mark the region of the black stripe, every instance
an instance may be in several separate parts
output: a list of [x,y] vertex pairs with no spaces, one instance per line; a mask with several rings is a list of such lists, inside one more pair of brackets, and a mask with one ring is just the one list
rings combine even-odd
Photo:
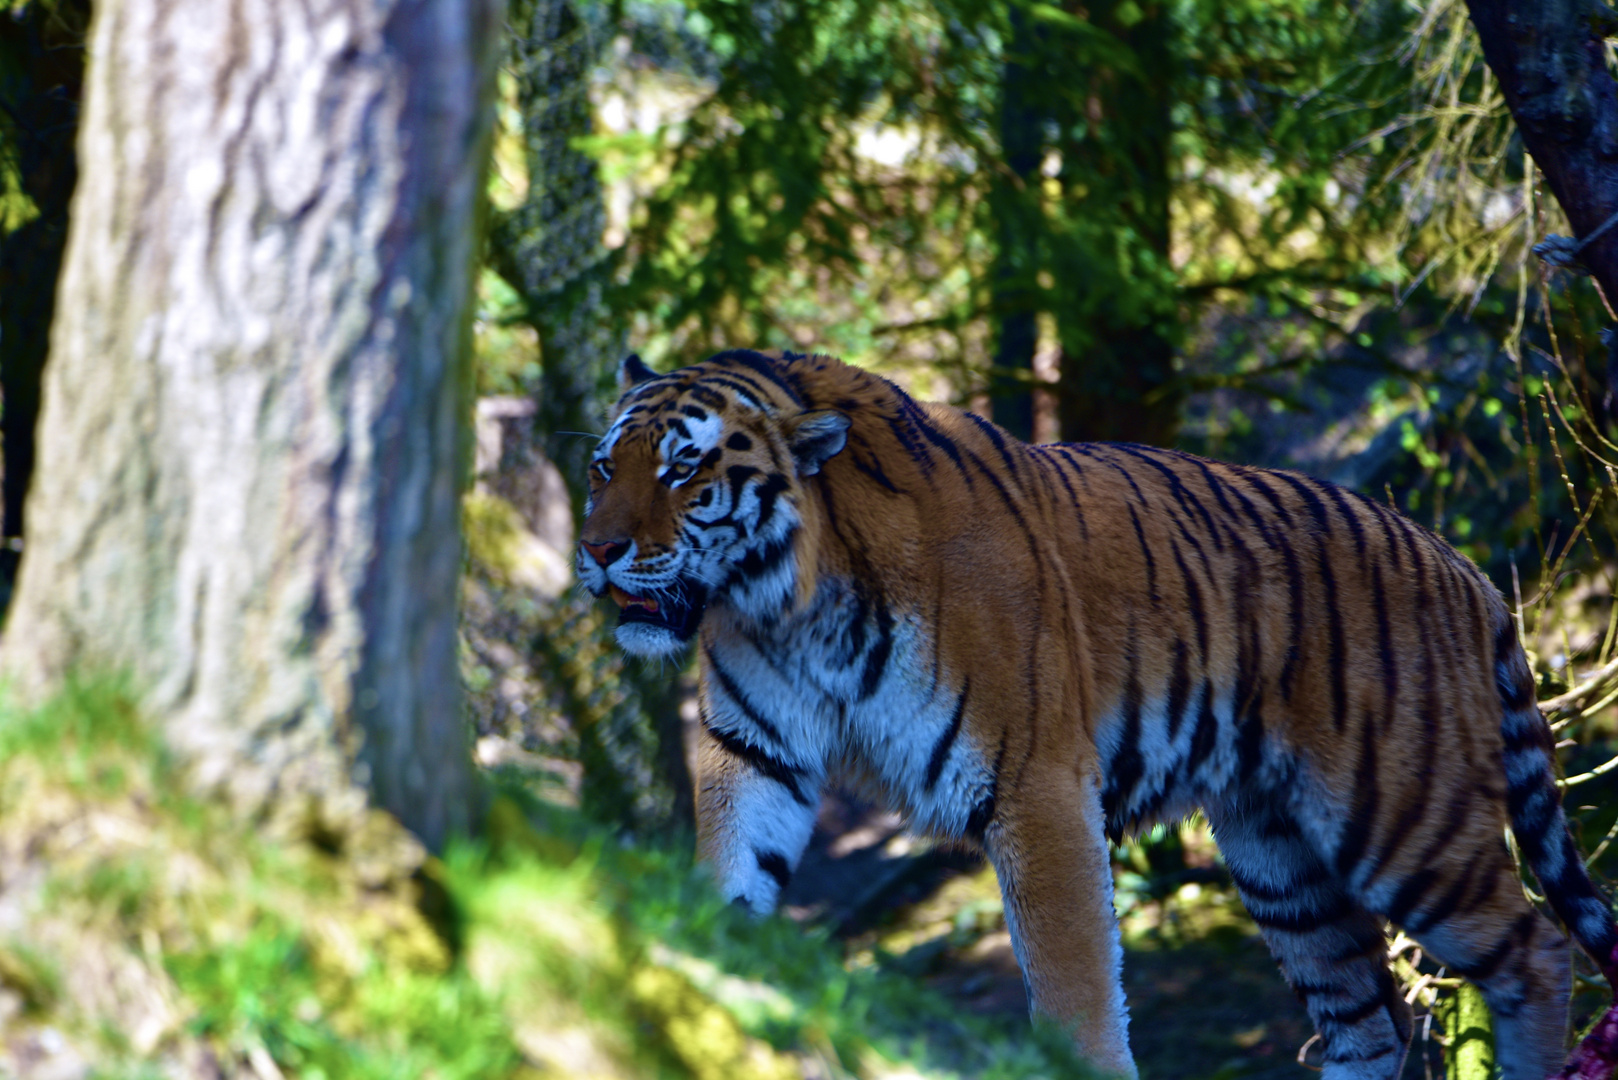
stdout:
[[720,665],[711,650],[705,647],[704,653],[709,669],[726,695],[737,707],[746,719],[775,744],[785,748],[785,743],[775,725],[755,709],[731,675]]
[[714,727],[704,719],[705,727],[725,750],[751,767],[760,775],[785,787],[796,802],[808,809],[814,805],[798,786],[802,771],[738,737],[734,734]]
[[694,399],[716,410],[723,410],[729,403],[724,397],[699,381],[691,384],[685,392]]
[[1119,744],[1109,763],[1107,780],[1102,795],[1103,807],[1109,820],[1116,820],[1127,811],[1131,797],[1144,772],[1144,760],[1140,751],[1142,690],[1139,679],[1134,630],[1131,626],[1128,646],[1128,667],[1121,706]]
[[736,374],[714,373],[704,376],[705,381],[712,385],[722,386],[742,394],[762,407],[769,407],[768,395],[762,386],[740,377]]
[[793,551],[793,533],[771,542],[762,547],[750,549],[734,566],[732,577],[750,581],[758,579],[773,570]]
[[1046,449],[1057,454],[1074,472],[1087,494],[1091,493],[1084,465],[1075,458],[1074,444],[1046,444]]
[[774,878],[781,890],[785,890],[791,878],[791,870],[787,860],[781,853],[775,851],[761,852],[756,852],[757,864],[760,869]]
[[1288,978],[1288,983],[1301,1002],[1309,997],[1327,994],[1336,995],[1347,993],[1350,987],[1342,983],[1330,981],[1314,981],[1301,978]]
[[1348,490],[1347,495],[1369,510],[1383,530],[1384,549],[1388,551],[1393,559],[1395,572],[1402,571],[1402,562],[1398,549],[1399,543],[1395,532],[1402,517],[1380,502],[1356,491]]
[[1339,1009],[1321,1009],[1312,1015],[1317,1027],[1332,1025],[1343,1027],[1352,1027],[1386,1007],[1387,1003],[1379,992],[1379,994],[1356,1004]]
[[1321,534],[1328,537],[1331,535],[1330,523],[1325,507],[1314,490],[1311,482],[1305,478],[1285,471],[1272,471],[1270,475],[1292,487],[1299,495],[1309,510]]
[[1384,959],[1387,942],[1379,923],[1373,932],[1362,936],[1354,937],[1348,945],[1324,957],[1326,963],[1333,966],[1338,966],[1353,960],[1371,958]]
[[1153,448],[1136,446],[1132,444],[1111,444],[1113,448],[1129,454],[1156,469],[1167,479],[1172,494],[1176,501],[1188,515],[1194,514],[1202,518],[1216,550],[1222,552],[1224,547],[1220,532],[1213,518],[1200,499],[1186,487],[1179,474],[1146,452]]
[[1119,473],[1130,487],[1136,498],[1142,505],[1146,505],[1146,498],[1131,474],[1127,469],[1101,452],[1104,449],[1111,449],[1110,444],[1064,444],[1080,455],[1090,458],[1110,467]]
[[751,350],[738,349],[723,352],[709,358],[709,363],[729,362],[742,365],[777,386],[799,407],[803,407],[804,402],[798,390],[777,368],[776,364],[767,357]]
[[1168,740],[1172,744],[1175,740],[1182,724],[1190,693],[1190,679],[1187,646],[1183,639],[1176,636],[1173,647],[1174,657],[1172,662],[1167,701]]
[[984,433],[999,454],[1012,478],[1021,486],[1022,480],[1016,462],[1011,454],[1005,438],[996,426],[977,414],[967,411],[963,414]]
[[1323,1064],[1352,1064],[1379,1060],[1396,1055],[1403,1055],[1406,1051],[1406,1045],[1389,1040],[1382,1049],[1358,1050],[1333,1050],[1328,1052],[1323,1059]]
[[1392,633],[1383,578],[1381,560],[1372,563],[1372,595],[1378,631],[1378,645],[1384,693],[1383,720],[1382,729],[1385,733],[1390,731],[1395,719],[1398,683],[1397,657],[1393,646]]
[[1154,607],[1160,605],[1161,599],[1157,588],[1155,559],[1147,543],[1137,514],[1133,504],[1127,504],[1133,527],[1145,561],[1146,577],[1149,597]]
[[1452,964],[1456,972],[1475,984],[1486,981],[1510,954],[1525,943],[1531,934],[1534,920],[1541,917],[1538,913],[1530,910],[1517,918],[1510,929],[1500,937],[1495,945],[1472,964]]
[[1335,507],[1346,521],[1355,542],[1355,546],[1363,568],[1367,553],[1367,544],[1363,526],[1358,516],[1345,497],[1343,489],[1329,482],[1319,481],[1322,489],[1332,501]]
[[[931,484],[933,461],[931,455],[924,446],[914,438],[911,429],[917,426],[916,416],[921,414],[913,400],[896,389],[898,410],[894,415],[885,417],[891,432],[922,473],[924,478]],[[852,411],[856,404],[846,411]]]
[[1206,666],[1209,662],[1208,628],[1199,585],[1184,561],[1178,544],[1171,538],[1171,551],[1185,583],[1187,603],[1197,632],[1199,655]]
[[[1088,541],[1089,536],[1087,524],[1082,506],[1077,495],[1062,466],[1065,457],[1060,461],[1053,460],[1049,462],[1050,468],[1060,481],[1068,497],[1068,503],[1073,509],[1082,537]],[[1037,451],[1044,447],[1035,447]]]
[[877,624],[876,631],[876,640],[867,654],[862,674],[859,701],[869,699],[876,691],[884,673],[893,645],[892,637],[893,617],[885,602],[878,598],[875,602]]
[[1311,933],[1323,927],[1340,921],[1355,911],[1355,906],[1346,894],[1338,892],[1330,895],[1327,905],[1319,909],[1301,907],[1293,911],[1270,913],[1248,907],[1249,913],[1255,923],[1263,928],[1298,933]]
[[1419,868],[1402,882],[1387,906],[1386,917],[1396,925],[1406,926],[1408,917],[1413,910],[1439,882],[1439,873],[1432,865]]
[[1194,775],[1217,746],[1218,724],[1213,705],[1213,686],[1211,680],[1204,680],[1196,728],[1193,735],[1186,766],[1188,775]]
[[1282,556],[1288,583],[1288,595],[1290,631],[1285,660],[1279,678],[1283,699],[1290,700],[1298,665],[1301,661],[1305,627],[1304,581],[1299,560],[1288,536],[1282,535],[1277,538],[1277,546]]
[[904,492],[890,480],[882,469],[879,460],[873,455],[868,462],[857,454],[852,454],[851,459],[857,470],[890,492],[896,494],[904,494]]
[[1378,810],[1379,794],[1377,783],[1376,737],[1373,724],[1368,721],[1362,725],[1360,758],[1356,773],[1354,789],[1354,803],[1339,838],[1336,856],[1336,866],[1339,877],[1347,879],[1367,848]]
[[970,490],[974,485],[973,478],[967,470],[959,448],[954,442],[931,425],[919,407],[910,401],[907,416],[912,424],[926,440],[943,451],[962,475]]
[[1508,709],[1515,711],[1524,710],[1535,698],[1531,678],[1511,677],[1527,669],[1525,663],[1521,668],[1514,662],[1518,655],[1516,621],[1508,614],[1496,636],[1495,657],[1497,668],[1497,683],[1502,700]]
[[1206,483],[1228,516],[1236,517],[1226,497],[1226,491],[1240,504],[1243,513],[1259,532],[1268,547],[1276,547],[1269,524],[1252,502],[1240,488],[1217,476],[1205,460],[1192,455],[1175,452],[1195,465],[1201,472]]
[[1340,735],[1345,729],[1347,718],[1346,659],[1342,613],[1338,605],[1336,582],[1326,547],[1322,542],[1318,551],[1319,572],[1325,589],[1325,604],[1328,626],[1328,661],[1334,726]]
[[939,780],[948,756],[958,736],[963,721],[965,704],[970,683],[968,678],[960,693],[948,727],[935,745],[929,760],[924,786],[924,791],[931,792]]
[[1262,762],[1263,724],[1261,710],[1264,694],[1261,676],[1259,629],[1253,610],[1253,595],[1249,589],[1237,589],[1238,656],[1232,715],[1237,737],[1237,779],[1244,781],[1252,776]]
[[[1285,884],[1276,886],[1262,885],[1247,876],[1227,860],[1227,870],[1243,897],[1266,903],[1276,903],[1298,899],[1297,894],[1302,889],[1325,882],[1328,878],[1323,868],[1316,863],[1306,862],[1301,864],[1310,871],[1306,876],[1295,876]],[[1300,868],[1298,862],[1294,861],[1290,868],[1295,870]]]
[[[754,493],[759,505],[758,516],[752,530],[755,534],[763,531],[772,518],[779,497],[788,491],[789,483],[784,475],[777,473],[768,476],[754,488]],[[732,475],[733,483],[737,465],[727,471]]]
[[1410,913],[1406,918],[1392,920],[1401,923],[1411,934],[1419,934],[1442,922],[1457,910],[1471,885],[1479,865],[1479,859],[1468,860],[1463,873],[1456,878],[1438,901],[1423,911]]
[[997,808],[997,795],[1000,774],[1007,748],[1007,732],[1003,731],[991,773],[990,790],[972,809],[965,824],[964,835],[978,843],[982,843],[988,826],[994,821]]
[[1281,498],[1264,477],[1277,474],[1264,470],[1241,469],[1239,475],[1265,497],[1285,525],[1291,527],[1292,517]]

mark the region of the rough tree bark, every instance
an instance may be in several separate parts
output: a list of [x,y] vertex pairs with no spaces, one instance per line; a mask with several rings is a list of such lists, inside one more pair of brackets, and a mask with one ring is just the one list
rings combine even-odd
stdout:
[[[1618,85],[1606,70],[1604,38],[1618,31],[1618,14],[1601,0],[1466,0],[1486,60],[1496,78],[1525,145],[1580,240],[1592,236],[1618,209]],[[1613,302],[1618,302],[1618,229],[1613,227],[1576,254]]]
[[500,11],[499,0],[334,0],[310,5],[261,0],[108,0],[96,3],[79,152],[85,168],[77,191],[43,397],[39,450],[20,577],[0,663],[24,693],[41,694],[75,670],[124,670],[204,783],[221,786],[249,807],[313,815],[312,828],[341,828],[355,810],[355,778],[430,845],[469,825],[473,796],[455,653],[468,322]]

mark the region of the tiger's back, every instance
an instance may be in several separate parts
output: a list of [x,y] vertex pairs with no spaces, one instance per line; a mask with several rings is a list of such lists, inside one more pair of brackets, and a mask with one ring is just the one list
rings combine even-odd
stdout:
[[1105,837],[1203,807],[1244,900],[1321,1031],[1330,1078],[1395,1076],[1409,1039],[1410,1013],[1387,972],[1382,919],[1392,919],[1483,989],[1496,1013],[1507,1076],[1541,1075],[1560,1059],[1569,978],[1565,941],[1524,902],[1501,832],[1508,820],[1560,916],[1604,965],[1618,939],[1567,835],[1550,770],[1550,741],[1508,609],[1479,571],[1440,540],[1381,505],[1303,475],[1230,466],[1156,448],[1101,444],[1024,445],[973,414],[913,401],[889,383],[825,357],[771,358],[738,350],[668,376],[631,379],[601,460],[632,468],[642,488],[594,483],[580,574],[635,613],[680,611],[699,630],[703,657],[700,846],[730,893],[760,911],[772,906],[807,841],[819,784],[840,768],[871,778],[922,827],[984,845],[1001,879],[1009,925],[1035,1008],[1069,1023],[1081,1048],[1100,1064],[1130,1071]]

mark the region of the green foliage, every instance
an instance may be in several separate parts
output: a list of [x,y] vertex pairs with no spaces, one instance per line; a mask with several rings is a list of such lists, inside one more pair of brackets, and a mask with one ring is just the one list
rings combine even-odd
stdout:
[[[958,1016],[953,1006],[907,979],[876,968],[849,969],[826,936],[781,919],[756,920],[724,903],[686,855],[625,845],[580,815],[511,796],[496,800],[484,844],[454,846],[442,863],[424,859],[394,823],[377,815],[362,836],[314,839],[264,828],[188,788],[117,684],[87,682],[36,712],[6,708],[0,716],[7,751],[0,761],[0,843],[30,860],[8,869],[8,899],[25,920],[0,946],[0,993],[20,996],[24,1009],[0,1013],[0,1057],[48,1025],[104,1075],[158,1074],[173,1057],[207,1049],[224,1068],[314,1077],[660,1076],[674,1078],[872,1077],[907,1068],[928,1076],[1020,1077],[1081,1075],[1062,1036]],[[76,760],[92,776],[116,762],[132,781],[122,789],[83,786],[63,764]],[[435,933],[422,911],[429,893],[448,902],[451,942]],[[31,899],[16,891],[35,878],[36,861],[49,885]],[[101,991],[110,970],[127,992],[109,999]],[[172,1003],[155,1014],[140,1011],[151,1000]]]
[[[509,802],[495,813],[497,847],[487,853],[465,852],[450,861],[450,881],[488,883],[464,887],[471,909],[513,911],[515,897],[571,891],[570,908],[609,914],[627,964],[628,989],[596,990],[599,1000],[638,1000],[641,1008],[659,1009],[657,988],[637,983],[634,966],[649,963],[675,972],[696,991],[723,1008],[742,1032],[779,1052],[813,1056],[834,1075],[865,1075],[906,1063],[925,1074],[996,1078],[1085,1075],[1064,1035],[1040,1029],[1030,1032],[1020,1017],[1013,1032],[966,1013],[911,979],[878,967],[850,967],[824,929],[808,929],[780,916],[759,920],[720,900],[705,873],[693,867],[687,855],[603,843],[599,829],[569,812],[531,805],[541,831],[535,832]],[[606,931],[564,924],[536,931],[583,943]],[[588,995],[600,969],[590,966],[585,981],[563,982],[571,995]],[[690,1060],[674,1041],[673,1052]]]
[[451,1079],[514,1075],[522,1061],[496,1003],[462,970],[434,973],[388,971],[380,965],[344,986],[333,987],[329,970],[316,959],[302,933],[267,916],[242,939],[210,950],[174,954],[166,962],[179,987],[198,1007],[188,1026],[194,1033],[222,1044],[268,1054],[272,1061],[306,1078],[408,1078],[431,1074]]

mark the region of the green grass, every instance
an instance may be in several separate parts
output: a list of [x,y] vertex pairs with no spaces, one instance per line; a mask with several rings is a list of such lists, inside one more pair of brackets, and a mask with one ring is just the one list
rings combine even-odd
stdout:
[[[840,945],[783,918],[756,920],[722,902],[701,869],[679,854],[621,844],[603,827],[506,786],[495,800],[483,840],[455,844],[441,860],[406,857],[377,873],[375,850],[412,851],[396,824],[378,813],[353,837],[307,839],[239,817],[221,803],[186,791],[184,774],[117,683],[85,681],[35,711],[0,708],[0,852],[26,852],[12,871],[6,899],[29,912],[22,932],[0,939],[0,1074],[7,1070],[6,1052],[50,1028],[105,1077],[148,1077],[204,1052],[231,1067],[309,1078],[661,1077],[709,1080],[913,1075],[1014,1080],[1084,1076],[1061,1035],[1019,1026],[1014,1038],[892,970],[846,967]],[[110,980],[124,989],[112,996],[96,989]]]

